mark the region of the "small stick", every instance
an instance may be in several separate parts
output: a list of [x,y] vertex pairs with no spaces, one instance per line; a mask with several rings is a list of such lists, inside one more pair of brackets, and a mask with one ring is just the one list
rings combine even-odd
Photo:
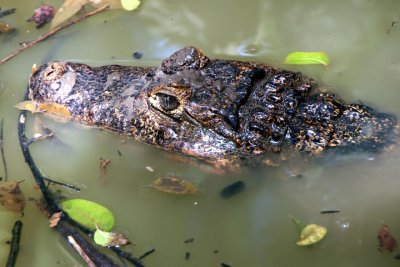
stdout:
[[55,184],[69,188],[77,192],[80,192],[80,188],[76,186],[69,184],[56,181],[46,177],[42,177],[43,179],[44,180],[48,182],[50,184]]
[[4,123],[4,119],[1,119],[0,134],[0,151],[4,168],[5,175],[5,179],[3,180],[7,181],[8,177],[7,165],[6,162],[4,152],[4,142],[3,135]]
[[0,12],[0,18],[11,14],[15,13],[16,9],[17,8],[14,8],[10,9]]
[[67,236],[69,242],[78,253],[90,267],[96,267],[96,266],[90,258],[80,246],[70,234],[68,237]]
[[23,223],[19,220],[15,222],[15,223],[12,230],[12,238],[9,256],[6,265],[6,267],[14,267],[15,265],[19,250],[20,244],[20,240]]
[[3,59],[0,61],[0,65],[1,65],[13,58],[19,54],[33,46],[38,43],[45,40],[50,37],[62,30],[71,26],[89,17],[104,11],[110,7],[111,6],[107,5],[105,6],[97,9],[93,11],[87,13],[77,18],[55,28],[44,35],[39,36],[36,40],[27,43],[20,48],[16,50],[8,56]]

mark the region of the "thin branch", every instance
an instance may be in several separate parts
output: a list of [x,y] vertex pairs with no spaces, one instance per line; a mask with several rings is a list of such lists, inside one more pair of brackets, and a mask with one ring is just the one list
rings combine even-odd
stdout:
[[14,267],[16,262],[19,250],[20,244],[20,240],[22,229],[23,223],[19,220],[15,222],[15,223],[12,230],[12,238],[9,256],[6,265],[6,267]]
[[69,188],[77,192],[80,192],[80,188],[76,186],[69,184],[56,181],[46,177],[43,177],[44,180],[48,182],[49,186],[50,184],[54,184]]
[[[87,240],[83,235],[93,236],[93,231],[83,227],[73,220],[65,213],[58,223],[56,229],[63,237],[75,250],[78,254],[82,256],[87,263],[89,263],[88,258],[97,266],[117,266],[114,261],[102,253]],[[29,140],[26,136],[25,130],[26,126],[26,121],[27,111],[21,111],[20,113],[18,127],[18,133],[20,144],[25,160],[29,167],[34,177],[36,183],[41,191],[46,202],[49,213],[52,214],[62,211],[56,202],[52,192],[48,188],[46,185],[47,178],[44,177],[35,163],[29,149]],[[116,247],[110,247],[108,248],[119,256],[125,259],[137,267],[144,267],[144,266],[139,259],[135,258],[130,254]],[[28,89],[23,100],[28,100]]]
[[6,163],[4,151],[4,140],[3,136],[4,124],[4,119],[1,119],[0,134],[0,154],[1,152],[2,162],[4,167],[5,177],[5,181],[7,181],[8,177],[7,165]]
[[[54,199],[52,191],[48,190],[44,177],[36,165],[29,150],[29,140],[26,136],[25,130],[26,126],[26,119],[27,111],[21,111],[20,113],[18,125],[18,133],[20,144],[24,158],[30,169],[37,185],[41,191],[47,205],[47,208],[50,214],[52,214],[61,211],[58,205]],[[75,242],[79,244],[79,247],[84,248],[85,252],[97,266],[104,266],[115,267],[117,266],[112,259],[109,258],[100,252],[81,235],[81,233],[72,226],[63,220],[60,220],[57,225],[56,230],[61,233],[66,241],[71,244],[69,236],[72,236]],[[28,89],[23,99],[26,100],[27,98]]]
[[0,61],[0,65],[1,65],[13,58],[24,51],[30,48],[36,44],[47,39],[60,31],[73,25],[89,17],[104,11],[108,9],[111,6],[107,5],[105,6],[97,9],[93,11],[87,13],[77,18],[59,26],[50,31],[44,35],[39,36],[36,40],[30,42],[25,44],[20,48],[16,50],[8,56],[4,58],[4,59]]

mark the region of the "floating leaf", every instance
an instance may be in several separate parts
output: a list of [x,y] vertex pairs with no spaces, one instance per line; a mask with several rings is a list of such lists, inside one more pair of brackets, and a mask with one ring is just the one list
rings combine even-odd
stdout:
[[297,245],[302,246],[306,246],[314,244],[318,242],[324,238],[327,232],[327,230],[325,227],[314,224],[308,224],[302,231],[300,235],[300,240],[296,242]]
[[1,204],[6,208],[12,211],[21,212],[24,210],[25,204],[25,197],[23,193],[20,189],[19,184],[21,182],[13,181],[6,181],[8,182],[4,182],[0,183],[0,204]]
[[24,101],[15,105],[14,107],[20,110],[25,110],[29,111],[33,113],[36,112],[37,108],[37,106],[35,102],[33,101]]
[[101,205],[94,202],[82,199],[71,199],[61,203],[61,208],[74,220],[84,226],[92,230],[96,230],[96,224],[98,227],[107,231],[111,230],[115,222],[114,215],[108,209]]
[[124,9],[128,11],[131,11],[136,9],[140,5],[140,1],[138,0],[120,0],[123,10]]
[[50,225],[48,225],[52,228],[56,226],[57,226],[57,225],[60,220],[63,213],[62,212],[59,212],[52,214],[50,218],[49,217],[49,221]]
[[64,106],[60,104],[54,103],[42,103],[38,105],[37,111],[42,112],[46,112],[51,113],[58,116],[66,118],[69,118],[71,115],[67,107]]
[[190,182],[176,177],[172,177],[168,176],[166,177],[162,177],[153,182],[152,186],[155,190],[163,192],[171,193],[176,194],[194,194],[198,191],[197,187]]
[[385,250],[392,252],[397,246],[397,243],[393,236],[391,234],[387,225],[383,225],[381,229],[379,230],[378,235],[379,244],[379,248],[378,248],[380,251]]
[[284,63],[289,64],[300,64],[304,65],[311,64],[321,64],[326,66],[329,65],[330,61],[326,53],[322,52],[293,52],[286,56]]
[[125,245],[129,243],[129,240],[119,233],[110,232],[102,231],[101,229],[97,228],[94,234],[94,240],[96,244],[107,247],[108,246],[114,246]]

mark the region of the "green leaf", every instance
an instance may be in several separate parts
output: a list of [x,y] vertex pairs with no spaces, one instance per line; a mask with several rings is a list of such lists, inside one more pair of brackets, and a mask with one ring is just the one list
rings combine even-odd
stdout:
[[94,240],[96,244],[107,247],[108,246],[116,246],[125,245],[129,243],[128,239],[125,238],[122,234],[118,233],[102,231],[101,229],[97,228],[94,235]]
[[121,0],[121,2],[122,8],[128,11],[131,11],[136,9],[140,5],[140,1],[138,0]]
[[325,66],[329,65],[330,61],[326,53],[322,52],[293,52],[286,56],[284,63],[289,64],[301,64],[305,65],[310,64],[321,64]]
[[71,199],[61,203],[61,208],[74,220],[84,226],[92,230],[96,230],[96,226],[106,231],[110,231],[114,225],[115,221],[114,215],[108,209],[101,205],[94,202],[82,199]]
[[316,243],[323,239],[327,233],[327,229],[325,227],[314,224],[308,224],[302,231],[300,236],[300,240],[296,242],[297,245],[302,246],[308,246]]

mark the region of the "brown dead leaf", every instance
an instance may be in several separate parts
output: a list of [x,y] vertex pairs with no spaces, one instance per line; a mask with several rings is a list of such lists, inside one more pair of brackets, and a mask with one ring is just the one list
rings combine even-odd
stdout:
[[60,104],[54,103],[42,103],[38,105],[37,111],[40,112],[46,112],[51,113],[58,116],[66,118],[72,117],[67,107],[64,106]]
[[19,184],[21,182],[13,181],[6,181],[8,182],[4,182],[0,183],[0,202],[3,206],[9,210],[18,212],[22,212],[24,210],[25,204],[25,197],[23,193],[20,189]]
[[397,246],[397,242],[396,241],[389,231],[389,227],[387,225],[383,225],[379,231],[378,234],[379,246],[378,248],[380,251],[385,250],[392,252]]
[[33,101],[24,101],[15,105],[14,107],[20,110],[25,110],[29,111],[33,113],[41,112],[45,112],[53,114],[57,116],[65,118],[69,118],[71,115],[67,107],[63,105],[56,103],[39,103],[39,104]]
[[103,158],[100,157],[99,160],[100,160],[99,164],[99,168],[100,176],[99,178],[101,182],[101,184],[105,185],[107,182],[106,172],[106,168],[109,163],[111,163],[111,161],[107,159]]
[[50,224],[49,226],[52,228],[56,227],[61,218],[61,217],[63,213],[61,212],[56,213],[52,214],[52,215],[49,220]]
[[153,188],[158,191],[176,194],[195,194],[198,190],[199,189],[190,182],[176,177],[170,176],[166,176],[168,177],[162,177],[157,179],[153,182],[152,187]]

